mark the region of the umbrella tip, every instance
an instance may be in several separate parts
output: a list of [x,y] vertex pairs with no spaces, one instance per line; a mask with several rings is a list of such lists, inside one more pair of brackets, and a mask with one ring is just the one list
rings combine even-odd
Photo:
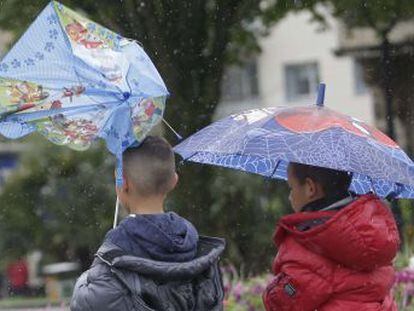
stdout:
[[324,102],[325,94],[326,84],[324,83],[320,83],[318,87],[318,91],[316,103],[317,106],[322,107],[324,106]]

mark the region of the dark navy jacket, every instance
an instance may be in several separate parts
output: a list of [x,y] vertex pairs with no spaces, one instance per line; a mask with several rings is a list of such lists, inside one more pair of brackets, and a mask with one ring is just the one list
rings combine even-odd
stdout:
[[111,310],[167,310],[172,311],[201,310],[222,310],[223,290],[218,264],[219,257],[224,249],[224,243],[222,239],[208,237],[199,237],[197,231],[191,223],[174,213],[130,216],[121,222],[117,228],[108,232],[102,245],[97,252],[95,260],[90,269],[79,278],[75,286],[70,309],[74,311],[98,310],[102,311]]

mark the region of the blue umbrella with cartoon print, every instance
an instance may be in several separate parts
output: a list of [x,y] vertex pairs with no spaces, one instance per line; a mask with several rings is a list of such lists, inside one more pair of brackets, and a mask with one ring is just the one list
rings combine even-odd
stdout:
[[122,184],[122,153],[127,147],[141,142],[147,134],[162,118],[168,93],[167,88],[152,62],[140,45],[82,16],[59,3],[51,1],[0,63],[0,134],[11,139],[19,138],[34,132],[38,132],[54,143],[78,150],[86,150],[93,141],[100,138],[105,140],[107,148],[117,159],[116,181],[118,186]]

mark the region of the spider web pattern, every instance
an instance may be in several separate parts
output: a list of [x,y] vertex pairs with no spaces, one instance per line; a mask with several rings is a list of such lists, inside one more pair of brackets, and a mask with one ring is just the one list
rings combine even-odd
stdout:
[[184,160],[226,167],[257,174],[272,178],[287,179],[287,167],[289,162],[295,162],[346,171],[354,173],[350,190],[360,194],[373,192],[382,197],[390,196],[398,198],[414,198],[414,164],[406,154],[399,148],[393,148],[383,145],[372,138],[356,135],[339,127],[334,127],[317,132],[299,134],[292,132],[281,126],[276,122],[274,116],[281,108],[265,108],[252,110],[230,116],[214,123],[191,136],[175,147],[175,151],[182,156]]

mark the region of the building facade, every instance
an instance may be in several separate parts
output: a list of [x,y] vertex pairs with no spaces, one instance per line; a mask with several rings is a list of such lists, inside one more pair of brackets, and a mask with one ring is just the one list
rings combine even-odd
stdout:
[[224,78],[222,92],[222,101],[216,112],[216,117],[222,117],[234,112],[256,107],[305,105],[315,103],[317,86],[321,82],[327,83],[325,105],[338,111],[345,113],[374,125],[375,121],[373,97],[364,81],[361,66],[353,57],[339,57],[335,55],[340,39],[341,25],[336,21],[328,17],[328,25],[327,29],[321,29],[321,25],[311,20],[311,14],[306,12],[290,14],[270,30],[270,34],[259,41],[262,52],[241,67],[230,67]]

